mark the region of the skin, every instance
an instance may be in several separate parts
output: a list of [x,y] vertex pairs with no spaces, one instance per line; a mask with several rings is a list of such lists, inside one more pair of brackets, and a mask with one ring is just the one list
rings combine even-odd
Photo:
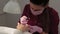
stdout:
[[29,26],[28,24],[25,25],[18,23],[16,27],[17,29],[23,31],[23,32],[28,30]]

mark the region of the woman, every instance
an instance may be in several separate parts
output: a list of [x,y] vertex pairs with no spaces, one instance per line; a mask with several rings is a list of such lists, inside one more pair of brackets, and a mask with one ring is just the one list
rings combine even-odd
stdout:
[[[30,19],[27,24],[33,26],[37,26],[31,28],[33,28],[33,29],[29,31],[31,32],[34,34],[35,34],[37,33],[32,31],[34,30],[34,28],[37,29],[35,28],[37,27],[40,27],[40,30],[42,27],[43,31],[44,32],[37,32],[40,34],[58,34],[58,30],[59,18],[58,13],[52,8],[48,6],[49,4],[49,0],[30,0],[30,4],[27,4],[24,9],[22,16],[24,16],[24,15],[30,18]],[[19,19],[19,24],[17,25],[17,29],[21,29],[19,28],[20,26],[20,21]],[[19,25],[19,26],[18,27],[18,25]],[[24,26],[24,28],[25,28],[25,27]],[[23,31],[23,28],[22,29]]]

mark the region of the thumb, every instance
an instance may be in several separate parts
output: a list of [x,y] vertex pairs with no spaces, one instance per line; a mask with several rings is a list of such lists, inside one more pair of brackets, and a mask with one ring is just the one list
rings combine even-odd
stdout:
[[20,26],[22,24],[18,23],[17,22],[17,26]]

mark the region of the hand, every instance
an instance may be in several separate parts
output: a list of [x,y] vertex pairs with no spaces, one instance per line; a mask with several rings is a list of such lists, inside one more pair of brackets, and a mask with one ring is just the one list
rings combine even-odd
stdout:
[[40,27],[36,26],[30,26],[30,32],[33,33],[37,31],[37,32],[42,33],[43,31],[44,30]]
[[29,30],[28,29],[29,26],[27,24],[25,25],[18,23],[17,25],[17,29],[23,31]]
[[25,24],[24,25],[28,23],[28,19],[27,21],[28,18],[26,16],[22,16],[20,19],[21,24]]

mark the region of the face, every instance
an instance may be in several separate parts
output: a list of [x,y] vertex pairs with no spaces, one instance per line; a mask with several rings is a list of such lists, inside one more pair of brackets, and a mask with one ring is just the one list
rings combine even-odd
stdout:
[[43,6],[39,5],[39,6],[32,3],[30,3],[30,9],[34,10],[35,11],[42,11],[46,8]]
[[38,15],[42,13],[43,13],[43,11],[46,7],[40,5],[36,5],[32,3],[30,3],[30,8],[33,15]]

